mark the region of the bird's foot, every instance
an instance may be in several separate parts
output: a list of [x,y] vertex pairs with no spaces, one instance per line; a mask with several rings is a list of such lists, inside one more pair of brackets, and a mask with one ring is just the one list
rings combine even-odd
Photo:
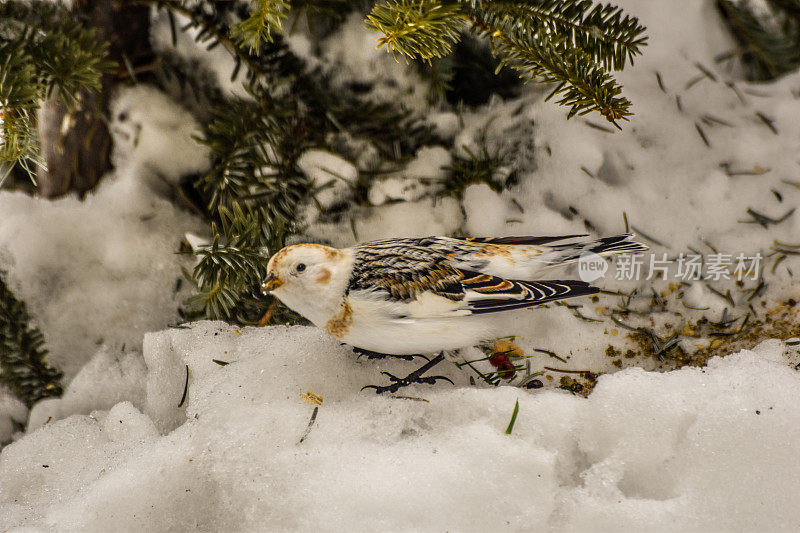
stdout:
[[448,377],[439,375],[435,376],[424,376],[422,375],[444,359],[444,355],[440,354],[415,371],[403,378],[399,378],[387,372],[381,372],[386,375],[392,383],[385,386],[367,385],[360,390],[371,388],[375,390],[376,394],[381,394],[385,392],[395,393],[401,388],[415,383],[424,384],[435,384],[437,380],[442,380],[447,381],[454,385],[454,383]]
[[360,348],[354,347],[352,349],[359,357],[364,356],[371,360],[374,359],[381,359],[389,357],[408,361],[412,361],[416,357],[424,358],[427,362],[431,360],[424,355],[420,354],[401,355],[391,354],[386,354]]

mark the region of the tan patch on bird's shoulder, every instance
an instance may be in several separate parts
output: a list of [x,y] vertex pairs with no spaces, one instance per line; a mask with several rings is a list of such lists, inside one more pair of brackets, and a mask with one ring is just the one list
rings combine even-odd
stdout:
[[500,257],[504,258],[513,264],[514,262],[512,255],[511,247],[505,245],[483,244],[476,245],[478,249],[476,253],[477,257],[482,257],[495,258]]
[[338,313],[326,323],[323,329],[331,335],[337,338],[342,338],[348,333],[353,321],[353,312],[347,300],[345,300]]
[[541,249],[530,246],[526,246],[524,250],[525,255],[530,258],[534,257],[543,253]]
[[331,272],[328,268],[323,268],[319,274],[316,279],[316,282],[320,284],[326,284],[330,281],[331,277]]

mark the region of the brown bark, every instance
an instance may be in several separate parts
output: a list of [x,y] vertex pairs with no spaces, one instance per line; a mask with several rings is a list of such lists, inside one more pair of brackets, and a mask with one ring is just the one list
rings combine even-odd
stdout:
[[38,172],[38,193],[46,197],[57,197],[76,190],[81,196],[93,188],[111,167],[110,158],[111,140],[107,127],[108,105],[113,90],[120,82],[130,78],[126,64],[134,68],[152,61],[153,55],[149,40],[149,8],[133,4],[125,0],[74,0],[72,9],[86,20],[87,24],[97,29],[99,38],[110,42],[110,57],[118,63],[117,71],[103,76],[101,91],[81,91],[79,105],[69,111],[53,97],[44,103],[39,119],[39,131],[42,153],[47,163],[47,170]]

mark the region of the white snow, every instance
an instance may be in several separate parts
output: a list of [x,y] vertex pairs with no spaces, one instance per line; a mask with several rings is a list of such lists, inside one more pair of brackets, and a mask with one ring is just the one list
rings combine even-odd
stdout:
[[6,442],[10,441],[13,435],[18,431],[15,425],[19,425],[24,426],[28,416],[28,410],[24,403],[17,399],[5,385],[0,386],[0,442]]
[[336,204],[347,200],[350,192],[358,179],[358,170],[353,164],[339,156],[323,150],[313,149],[305,152],[298,158],[297,165],[310,181],[313,190],[315,190],[314,198],[322,209],[327,209]]
[[485,184],[470,185],[465,189],[462,203],[466,217],[465,228],[467,234],[472,235],[484,234],[489,235],[502,235],[506,229],[506,221],[512,209],[502,197]]
[[83,201],[70,197],[53,201],[30,197],[21,193],[0,192],[0,269],[7,271],[12,290],[26,303],[44,334],[50,354],[49,360],[71,378],[104,343],[119,351],[124,343],[131,350],[140,350],[142,336],[147,331],[178,320],[177,307],[189,293],[188,283],[176,291],[181,265],[191,267],[191,259],[177,254],[182,235],[187,231],[203,232],[201,223],[166,199],[155,196],[149,186],[134,175],[124,174],[107,178],[98,190]]
[[[378,371],[408,372],[410,363],[361,360],[318,330],[305,327],[232,328],[220,322],[200,322],[187,329],[168,330],[146,335],[147,389],[144,413],[126,401],[109,409],[53,421],[5,448],[0,456],[0,524],[32,526],[35,530],[322,530],[326,531],[409,530],[786,530],[796,527],[800,512],[794,503],[800,469],[793,452],[800,443],[800,407],[795,400],[800,374],[790,366],[782,342],[768,341],[753,350],[710,361],[707,369],[688,368],[663,374],[630,369],[602,377],[588,400],[562,391],[532,392],[511,387],[479,388],[467,386],[465,375],[446,362],[441,370],[459,384],[406,390],[407,399],[381,397],[360,387],[383,381]],[[314,408],[299,396],[307,390],[323,397],[315,422],[301,443]],[[511,436],[504,434],[516,400],[521,405]],[[180,405],[187,365],[189,378],[186,402]]]
[[452,162],[452,154],[442,146],[427,146],[418,150],[415,157],[407,163],[403,169],[380,179],[373,181],[368,194],[369,201],[373,206],[381,205],[391,200],[402,200],[408,202],[413,202],[436,191],[439,183],[447,178],[448,173],[446,169]]
[[162,180],[174,186],[183,176],[204,171],[210,164],[207,147],[197,142],[195,138],[202,136],[200,126],[191,114],[170,98],[153,87],[144,85],[121,89],[109,106],[111,118],[109,127],[114,143],[112,162],[118,171],[130,169],[131,173],[144,176],[152,172],[154,180]]

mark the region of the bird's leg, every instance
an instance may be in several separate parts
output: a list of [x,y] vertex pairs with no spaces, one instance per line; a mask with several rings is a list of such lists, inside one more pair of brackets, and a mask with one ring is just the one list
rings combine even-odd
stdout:
[[386,354],[356,347],[352,347],[353,352],[357,354],[359,357],[364,356],[371,360],[374,359],[382,359],[388,357],[396,358],[408,361],[412,361],[416,357],[421,357],[429,361],[431,360],[424,355],[420,354],[401,355],[391,354]]
[[444,376],[423,376],[423,374],[445,359],[444,355],[441,353],[430,360],[424,365],[415,371],[403,378],[399,378],[387,372],[381,372],[385,375],[393,382],[391,385],[383,386],[368,385],[361,389],[373,388],[378,395],[387,392],[393,393],[401,388],[415,383],[426,384],[435,384],[437,380],[444,380],[454,384],[450,379]]

